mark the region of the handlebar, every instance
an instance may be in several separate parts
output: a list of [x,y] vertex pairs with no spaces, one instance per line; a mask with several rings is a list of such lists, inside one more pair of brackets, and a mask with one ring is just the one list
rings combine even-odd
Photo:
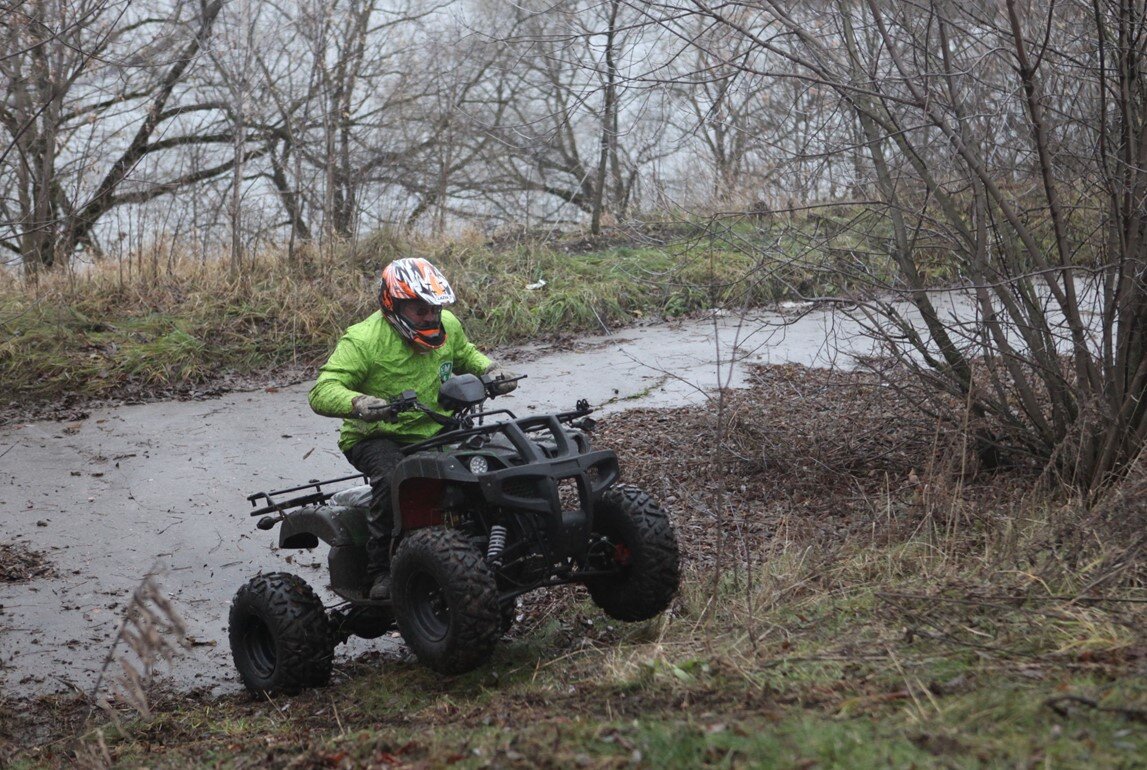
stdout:
[[541,431],[548,431],[554,436],[557,426],[564,423],[583,431],[592,432],[596,426],[596,422],[587,416],[593,411],[586,399],[579,399],[573,411],[519,418],[507,410],[499,410],[483,413],[487,416],[501,413],[507,415],[508,420],[475,426],[470,418],[455,418],[446,430],[426,440],[403,447],[402,452],[407,455],[449,444],[460,443],[471,437],[499,432],[505,433],[520,451],[528,454],[524,444],[526,434]]
[[[489,387],[499,383],[504,383],[517,382],[521,380],[526,379],[529,375],[518,375],[511,377],[499,377],[495,378],[488,374],[484,374],[479,377],[480,380]],[[500,394],[495,392],[490,394],[493,397]]]
[[414,451],[498,429],[499,422],[483,428],[480,419],[500,414],[505,415],[510,422],[519,423],[527,430],[555,427],[562,422],[586,431],[592,431],[596,425],[587,415],[593,411],[586,399],[579,399],[573,411],[557,413],[543,418],[518,418],[511,410],[476,411],[489,399],[501,394],[501,386],[508,382],[515,382],[526,378],[526,374],[508,378],[494,378],[489,375],[463,375],[446,381],[439,393],[439,408],[451,410],[448,416],[420,402],[415,391],[409,389],[378,409],[392,410],[392,414],[414,410],[421,412],[443,428],[442,432],[428,440],[408,446],[404,451]]
[[385,413],[392,419],[402,412],[413,411],[420,411],[442,426],[449,428],[463,427],[469,412],[486,401],[509,392],[501,390],[504,385],[526,379],[528,375],[519,375],[511,377],[494,377],[488,374],[476,376],[482,390],[467,390],[461,399],[451,399],[449,404],[443,402],[442,406],[452,408],[453,416],[446,416],[420,402],[416,390],[405,390],[386,405],[370,407],[369,411],[374,414]]

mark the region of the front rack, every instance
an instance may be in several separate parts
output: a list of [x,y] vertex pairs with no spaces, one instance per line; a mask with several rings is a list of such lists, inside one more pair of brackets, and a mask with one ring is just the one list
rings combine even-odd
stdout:
[[[513,437],[540,431],[549,431],[557,438],[558,426],[562,423],[570,423],[579,418],[587,417],[593,410],[584,398],[577,402],[574,410],[548,415],[539,415],[520,418],[515,417],[509,410],[499,410],[482,413],[486,417],[501,413],[508,414],[510,419],[445,431],[426,440],[401,448],[404,454],[409,455],[422,451],[461,442],[473,436],[500,433],[506,434],[519,450],[529,454]],[[592,430],[592,423],[585,428]]]

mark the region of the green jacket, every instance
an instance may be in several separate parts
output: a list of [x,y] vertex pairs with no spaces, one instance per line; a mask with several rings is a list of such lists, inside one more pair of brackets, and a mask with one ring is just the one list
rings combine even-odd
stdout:
[[311,408],[320,415],[343,418],[338,447],[344,452],[364,438],[385,437],[406,443],[423,440],[438,432],[441,427],[425,414],[415,411],[401,412],[396,423],[367,422],[353,418],[352,400],[358,395],[365,394],[391,400],[406,390],[415,390],[421,402],[445,414],[437,403],[440,384],[455,373],[482,374],[490,367],[491,361],[468,340],[460,322],[451,312],[443,310],[441,318],[446,332],[445,344],[434,351],[418,352],[403,339],[379,311],[347,329],[328,360],[322,367],[308,397]]

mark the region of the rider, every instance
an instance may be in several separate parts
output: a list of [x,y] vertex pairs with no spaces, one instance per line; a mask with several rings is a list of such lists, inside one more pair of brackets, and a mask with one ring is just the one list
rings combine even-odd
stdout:
[[352,465],[370,479],[372,490],[371,512],[368,518],[367,568],[372,580],[370,599],[389,599],[393,517],[390,504],[390,475],[403,456],[401,447],[432,437],[441,426],[420,411],[393,412],[388,402],[407,390],[414,390],[422,403],[438,408],[439,386],[454,373],[490,374],[505,381],[495,385],[495,395],[507,394],[517,386],[512,374],[501,369],[468,340],[457,317],[443,308],[455,302],[455,294],[443,274],[425,258],[405,258],[392,261],[382,272],[378,298],[380,310],[345,331],[309,393],[309,406],[320,415],[343,418],[338,445]]

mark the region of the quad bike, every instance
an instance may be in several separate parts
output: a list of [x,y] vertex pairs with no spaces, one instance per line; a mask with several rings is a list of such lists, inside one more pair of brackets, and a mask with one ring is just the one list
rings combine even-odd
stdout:
[[390,600],[371,601],[366,549],[370,486],[363,484],[328,492],[332,486],[364,477],[350,476],[249,496],[260,530],[279,526],[280,548],[308,549],[327,542],[330,590],[344,601],[329,610],[304,580],[285,571],[258,575],[237,591],[229,613],[229,639],[235,664],[245,686],[253,692],[289,692],[326,683],[331,678],[333,647],[354,635],[373,640],[396,627],[419,661],[442,674],[460,674],[483,664],[513,622],[517,597],[542,586],[584,584],[592,600],[609,616],[628,622],[652,618],[667,608],[679,586],[677,537],[665,512],[639,488],[618,484],[619,466],[614,451],[592,449],[587,435],[594,427],[587,401],[580,400],[573,411],[519,418],[507,409],[483,411],[483,404],[498,393],[495,379],[466,374],[449,378],[440,389],[439,404],[452,414],[444,416],[418,401],[412,390],[390,403],[390,410],[420,410],[444,426],[435,437],[406,447],[391,482],[395,537]]

